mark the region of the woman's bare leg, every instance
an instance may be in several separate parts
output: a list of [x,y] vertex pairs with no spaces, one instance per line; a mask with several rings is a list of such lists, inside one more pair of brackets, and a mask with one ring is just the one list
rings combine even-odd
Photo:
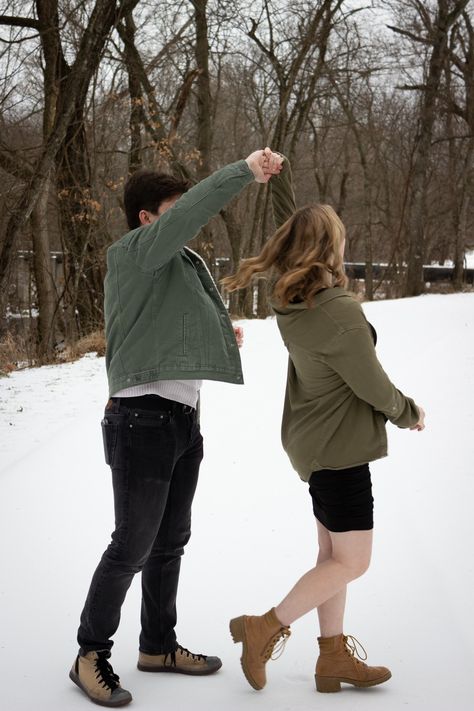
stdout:
[[[343,633],[343,622],[345,609],[347,585],[345,585],[336,594],[317,607],[321,637],[332,637]],[[330,533],[327,528],[316,519],[318,535],[319,552],[317,560],[317,565],[321,564],[332,557],[332,543]]]
[[307,572],[296,584],[280,604],[275,609],[277,617],[283,625],[288,626],[312,609],[319,607],[339,593],[343,593],[346,584],[360,576],[369,568],[372,546],[372,530],[366,531],[353,531],[338,533],[328,531],[332,547],[331,556]]

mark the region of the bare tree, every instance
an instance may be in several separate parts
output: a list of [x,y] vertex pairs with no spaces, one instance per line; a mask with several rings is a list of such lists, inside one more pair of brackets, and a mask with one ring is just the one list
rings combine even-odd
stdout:
[[[461,119],[467,130],[467,135],[462,139],[466,146],[464,157],[461,157],[461,179],[456,182],[456,210],[454,222],[455,245],[454,256],[454,283],[457,288],[461,288],[463,280],[464,258],[468,231],[469,213],[469,208],[473,201],[474,183],[474,30],[472,16],[464,10],[459,22],[453,26],[449,48],[450,65],[447,69],[447,77],[449,110]],[[453,81],[451,66],[457,71],[462,79],[464,91],[456,93],[452,85]],[[451,137],[450,146],[454,143]],[[451,124],[448,125],[451,134]]]
[[450,30],[468,5],[469,0],[437,0],[434,11],[430,13],[430,8],[419,0],[411,0],[403,3],[403,12],[407,17],[407,7],[410,12],[408,22],[402,27],[389,27],[395,32],[413,42],[423,45],[427,50],[426,74],[421,84],[403,87],[420,91],[420,101],[417,131],[413,153],[408,211],[408,245],[406,295],[411,296],[421,293],[423,289],[423,273],[425,234],[425,228],[427,216],[427,188],[429,160],[442,74],[449,53],[448,42]]
[[[264,0],[259,16],[250,18],[249,38],[253,41],[261,54],[261,58],[275,85],[276,114],[273,110],[274,124],[265,140],[276,150],[287,151],[290,158],[294,156],[302,128],[308,120],[326,59],[330,34],[344,0],[322,0],[317,3],[297,2],[288,11],[284,11],[269,0]],[[268,194],[264,186],[259,186],[249,245],[250,254],[257,253],[268,230]],[[241,311],[247,316],[253,315],[253,288],[240,291]],[[261,316],[266,312],[265,285],[260,281],[258,298]],[[269,100],[266,110],[271,110]]]
[[[87,88],[100,60],[101,54],[110,31],[119,20],[122,14],[135,6],[138,0],[122,0],[113,3],[106,0],[97,0],[90,16],[88,24],[83,33],[75,60],[66,75],[61,77],[60,95],[54,121],[54,126],[51,130],[47,141],[36,164],[30,181],[25,187],[9,220],[0,250],[0,283],[2,296],[7,292],[6,285],[16,240],[26,225],[44,189],[55,161],[64,144],[68,131],[74,123],[74,117],[78,110],[78,99],[85,96]],[[32,20],[20,17],[12,18],[0,16],[0,24],[10,24],[31,27]],[[37,21],[34,26],[40,27]]]

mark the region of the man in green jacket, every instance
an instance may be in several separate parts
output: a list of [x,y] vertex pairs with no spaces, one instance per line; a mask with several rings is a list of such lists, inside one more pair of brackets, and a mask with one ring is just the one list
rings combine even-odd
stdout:
[[201,675],[216,672],[221,666],[220,658],[191,653],[176,642],[176,600],[181,556],[190,536],[191,507],[203,453],[197,410],[200,386],[205,379],[241,384],[243,380],[239,352],[231,321],[216,287],[201,257],[185,246],[205,224],[251,181],[266,182],[281,169],[269,148],[223,168],[188,190],[188,184],[167,175],[142,170],[130,178],[125,188],[124,202],[130,231],[108,249],[105,288],[106,362],[110,396],[102,423],[106,461],[112,469],[115,511],[115,532],[93,576],[78,630],[79,652],[69,676],[93,702],[109,707],[125,705],[132,700],[108,661],[125,596],[135,573],[142,571],[142,598],[138,669],[150,672],[168,672]]

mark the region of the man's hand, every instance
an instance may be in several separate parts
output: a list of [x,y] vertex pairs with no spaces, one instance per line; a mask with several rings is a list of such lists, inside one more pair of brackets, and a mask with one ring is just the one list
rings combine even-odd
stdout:
[[277,154],[273,153],[268,147],[263,150],[255,151],[246,158],[246,162],[253,173],[256,181],[260,183],[267,183],[273,175],[279,174],[281,170],[281,166],[283,159]]

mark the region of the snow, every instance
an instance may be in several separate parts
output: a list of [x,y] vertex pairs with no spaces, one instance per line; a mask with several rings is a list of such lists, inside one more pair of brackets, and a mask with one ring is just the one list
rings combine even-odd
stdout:
[[[386,685],[366,690],[344,687],[342,693],[323,697],[314,690],[317,626],[314,612],[294,623],[283,657],[268,664],[268,685],[262,692],[254,692],[244,679],[239,666],[240,645],[233,645],[228,632],[228,618],[244,613],[259,614],[276,605],[300,575],[313,565],[316,554],[315,526],[307,489],[290,467],[278,440],[287,358],[274,320],[243,322],[246,340],[242,352],[246,382],[244,387],[205,383],[201,422],[207,448],[193,512],[193,535],[183,560],[179,599],[178,641],[192,650],[222,656],[224,666],[217,675],[195,679],[178,675],[141,674],[136,668],[140,588],[137,576],[125,602],[112,660],[124,686],[132,691],[136,709],[168,711],[185,708],[201,711],[301,711],[321,709],[378,711],[472,709],[473,648],[472,595],[474,588],[472,505],[474,498],[474,293],[371,303],[363,306],[379,335],[378,355],[394,382],[427,410],[427,428],[422,434],[389,427],[390,456],[372,465],[376,513],[375,545],[371,569],[349,587],[345,632],[356,636],[368,650],[369,663],[389,665],[394,676]],[[67,678],[77,648],[75,638],[79,615],[92,574],[113,527],[112,494],[109,471],[104,462],[99,422],[106,397],[105,361],[90,355],[75,363],[18,372],[0,380],[0,557],[0,661],[3,710],[77,711],[90,703]]]

